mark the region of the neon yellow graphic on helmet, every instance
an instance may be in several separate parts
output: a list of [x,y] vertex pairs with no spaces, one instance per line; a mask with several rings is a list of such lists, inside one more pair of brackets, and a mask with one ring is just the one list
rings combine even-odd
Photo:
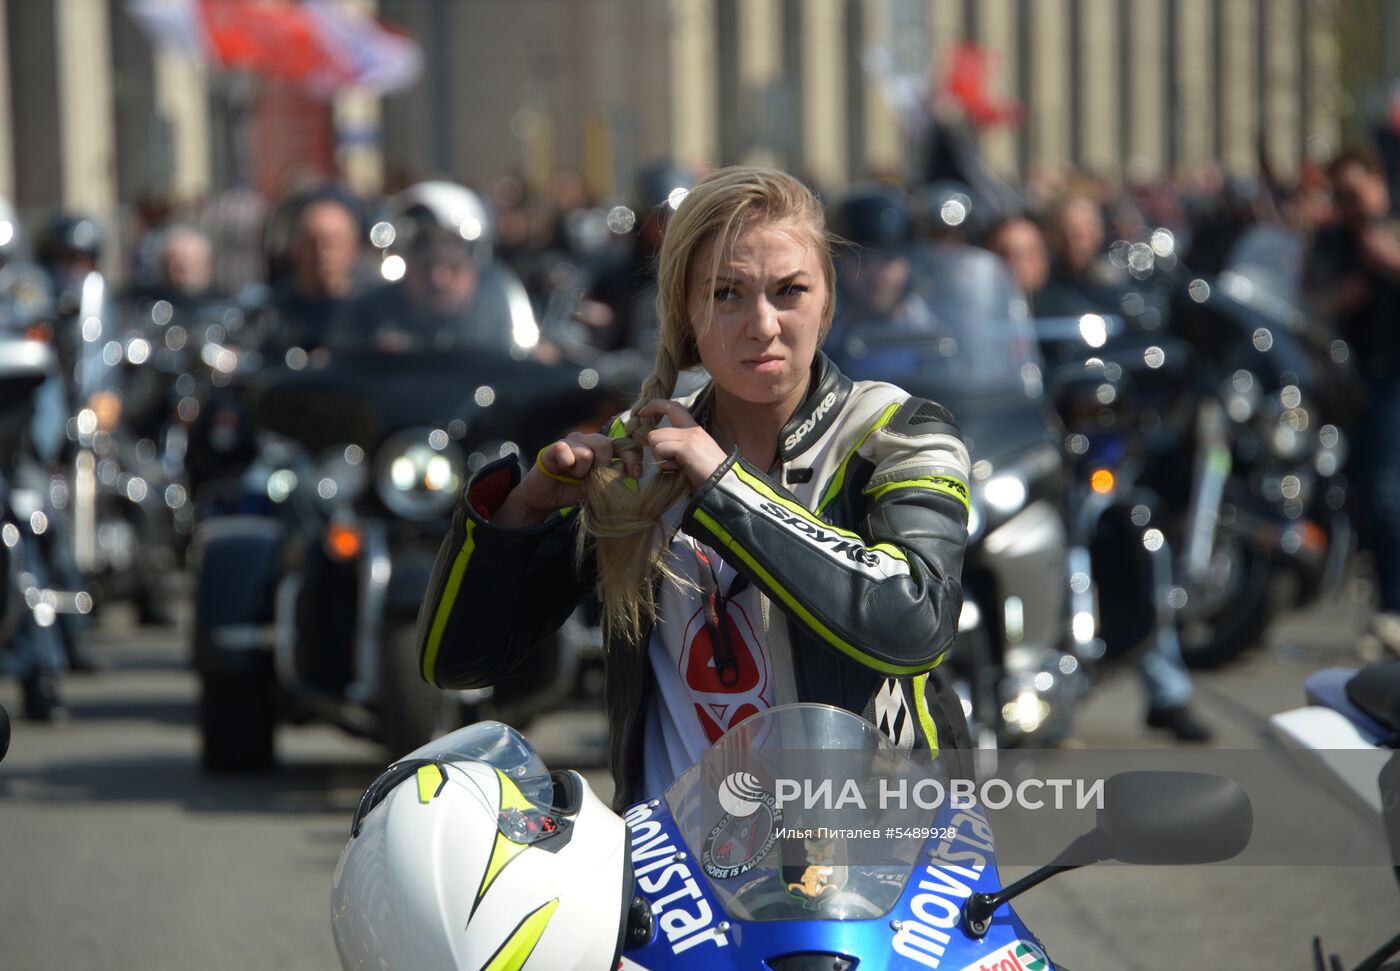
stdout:
[[518,971],[527,961],[543,934],[560,900],[556,898],[527,916],[485,966],[482,971]]

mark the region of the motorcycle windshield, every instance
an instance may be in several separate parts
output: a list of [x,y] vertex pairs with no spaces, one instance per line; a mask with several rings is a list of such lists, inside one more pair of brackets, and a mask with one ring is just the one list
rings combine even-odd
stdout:
[[521,734],[510,726],[494,721],[484,721],[464,727],[428,743],[398,761],[430,760],[439,762],[478,761],[486,763],[498,769],[514,782],[522,795],[540,808],[547,809],[553,801],[553,783],[545,763]]
[[1301,306],[1300,287],[1306,243],[1299,234],[1291,230],[1275,226],[1260,226],[1247,231],[1232,250],[1224,280],[1228,288],[1233,281],[1233,289],[1240,289],[1238,281],[1242,280],[1250,287],[1241,298],[1247,302],[1256,292],[1294,309]]
[[[733,728],[670,786],[664,796],[681,835],[728,914],[739,921],[879,919],[896,906],[924,843],[908,829],[911,822],[932,826],[933,813],[900,814],[875,809],[880,789],[908,791],[910,783],[932,778],[946,781],[936,768],[918,764],[897,750],[873,724],[847,711],[826,705],[796,704],[772,708],[752,716]],[[828,781],[838,803],[858,794],[869,808],[862,812],[846,806],[832,813],[832,799],[794,797],[793,786],[820,789]]]
[[1037,397],[1041,393],[1043,376],[1037,336],[1024,302],[1001,261],[991,253],[973,247],[917,246],[907,251],[908,281],[901,299],[886,314],[843,320],[839,299],[834,351],[851,377],[889,381],[918,394],[937,397]]

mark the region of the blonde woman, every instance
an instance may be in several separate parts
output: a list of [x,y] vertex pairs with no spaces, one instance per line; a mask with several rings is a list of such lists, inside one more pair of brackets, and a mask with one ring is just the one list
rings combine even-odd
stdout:
[[[882,382],[851,382],[819,350],[833,318],[835,279],[821,205],[801,183],[781,171],[732,167],[716,173],[689,193],[671,218],[658,270],[660,333],[655,371],[632,410],[615,421],[608,435],[576,433],[543,449],[524,476],[513,458],[484,468],[469,482],[437,561],[419,622],[422,674],[443,688],[485,687],[528,669],[532,646],[557,628],[584,597],[602,595],[607,645],[605,693],[617,807],[658,794],[724,732],[755,711],[795,701],[830,703],[866,716],[904,750],[966,747],[966,726],[958,699],[933,669],[952,643],[962,602],[960,574],[967,533],[969,456],[948,410]],[[702,365],[712,379],[694,396],[670,399],[680,372]]]

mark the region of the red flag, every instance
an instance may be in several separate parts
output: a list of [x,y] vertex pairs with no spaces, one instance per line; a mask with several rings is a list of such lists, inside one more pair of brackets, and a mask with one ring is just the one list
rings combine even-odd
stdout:
[[301,4],[263,0],[128,0],[128,10],[154,42],[176,48],[219,69],[244,71],[293,83],[325,98],[353,86],[382,92],[399,89],[413,83],[422,69],[421,51],[413,40],[335,0],[307,0]]
[[971,124],[976,127],[987,127],[998,124],[1020,125],[1024,117],[1024,109],[1020,102],[1014,99],[995,100],[988,88],[989,61],[992,56],[986,49],[970,41],[963,40],[952,50],[941,93],[958,104]]

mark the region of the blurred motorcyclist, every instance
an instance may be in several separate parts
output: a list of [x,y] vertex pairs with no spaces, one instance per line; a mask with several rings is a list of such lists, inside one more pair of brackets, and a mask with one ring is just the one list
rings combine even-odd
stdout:
[[352,298],[360,288],[359,267],[362,251],[361,216],[355,200],[340,188],[332,186],[318,189],[293,203],[295,210],[285,254],[285,275],[274,283],[269,303],[272,318],[264,322],[262,352],[270,359],[279,359],[288,348],[295,346],[310,351],[322,346],[344,316]]
[[[590,294],[579,310],[579,318],[591,327],[594,346],[603,352],[631,348],[641,350],[649,358],[654,349],[658,324],[656,305],[656,261],[667,224],[676,207],[697,181],[697,173],[689,167],[668,161],[662,161],[645,168],[638,179],[635,210],[613,210],[621,219],[609,219],[614,231],[626,233],[626,245],[619,260],[610,268],[601,273]],[[628,227],[628,218],[635,221]]]
[[[53,301],[46,274],[38,267],[25,262],[23,230],[8,201],[0,198],[0,340],[23,340],[45,330],[52,315]],[[62,643],[54,626],[40,627],[31,611],[22,607],[21,620],[7,641],[0,643],[0,672],[16,677],[21,687],[23,716],[29,720],[54,721],[64,713],[58,690],[59,672],[65,662]],[[37,421],[33,412],[45,404],[58,423],[57,438],[62,439],[63,403],[62,383],[56,372],[28,400],[10,400],[0,421],[0,505],[16,516],[33,516],[33,510],[14,509],[16,481],[23,475],[30,495],[40,494],[46,478],[26,457],[42,443],[36,441],[41,432],[46,439],[53,439],[52,421]],[[23,555],[18,568],[33,575],[35,587],[48,587],[49,569],[39,545],[32,539],[8,552]],[[7,592],[12,599],[23,595],[17,587]],[[41,522],[48,520],[47,511],[41,511]],[[0,582],[11,582],[10,576],[0,576]]]
[[829,218],[835,235],[853,248],[844,250],[838,249],[836,327],[870,321],[883,321],[918,329],[934,326],[935,320],[929,304],[912,287],[912,266],[908,252],[913,220],[909,203],[902,192],[884,184],[870,183],[854,187],[837,205]]
[[[1026,298],[1036,317],[1118,312],[1122,300],[1108,265],[1099,257],[1104,243],[1103,217],[1097,205],[1085,197],[1071,197],[1056,207],[1051,217],[1058,258],[1053,271],[1049,265],[1044,237],[1036,224],[1025,217],[1011,217],[991,226],[983,240],[984,247],[1003,257]],[[1148,702],[1147,725],[1171,732],[1179,741],[1204,742],[1212,738],[1212,731],[1197,718],[1190,705],[1194,687],[1181,655],[1176,626],[1164,624],[1154,644],[1139,657],[1139,672]]]
[[487,212],[477,194],[450,182],[432,181],[412,186],[393,198],[395,239],[385,258],[384,270],[392,279],[394,265],[402,266],[402,278],[353,301],[342,324],[335,325],[328,343],[334,350],[365,349],[402,353],[477,348],[523,356],[538,345],[539,335],[527,294],[516,276],[504,265],[492,261],[492,232]]
[[1037,224],[1024,216],[1013,216],[994,224],[983,237],[983,246],[1003,259],[1028,303],[1032,317],[1037,311],[1036,298],[1049,279],[1050,267],[1048,250],[1043,233]]
[[1370,518],[1370,528],[1362,530],[1374,547],[1379,584],[1380,611],[1372,630],[1391,652],[1400,654],[1400,342],[1395,323],[1400,311],[1400,222],[1394,217],[1384,170],[1373,150],[1357,148],[1339,153],[1328,170],[1338,220],[1318,233],[1309,256],[1305,283],[1313,305],[1354,348],[1367,381],[1369,398],[1365,427],[1359,429],[1358,476],[1364,491],[1363,512]]
[[1052,256],[1050,277],[1036,299],[1037,316],[1077,316],[1088,313],[1118,312],[1126,282],[1121,273],[1103,258],[1106,235],[1103,213],[1098,203],[1086,195],[1068,195],[1053,206],[1045,223]]
[[161,229],[152,247],[154,279],[134,286],[128,296],[132,300],[164,300],[172,304],[178,314],[195,311],[219,300],[222,296],[213,289],[214,256],[211,242],[206,234],[194,226],[176,222]]
[[60,315],[76,313],[83,283],[88,274],[98,268],[105,240],[102,229],[94,219],[80,213],[61,211],[51,217],[36,238],[36,258],[51,278],[57,304],[57,310]]

